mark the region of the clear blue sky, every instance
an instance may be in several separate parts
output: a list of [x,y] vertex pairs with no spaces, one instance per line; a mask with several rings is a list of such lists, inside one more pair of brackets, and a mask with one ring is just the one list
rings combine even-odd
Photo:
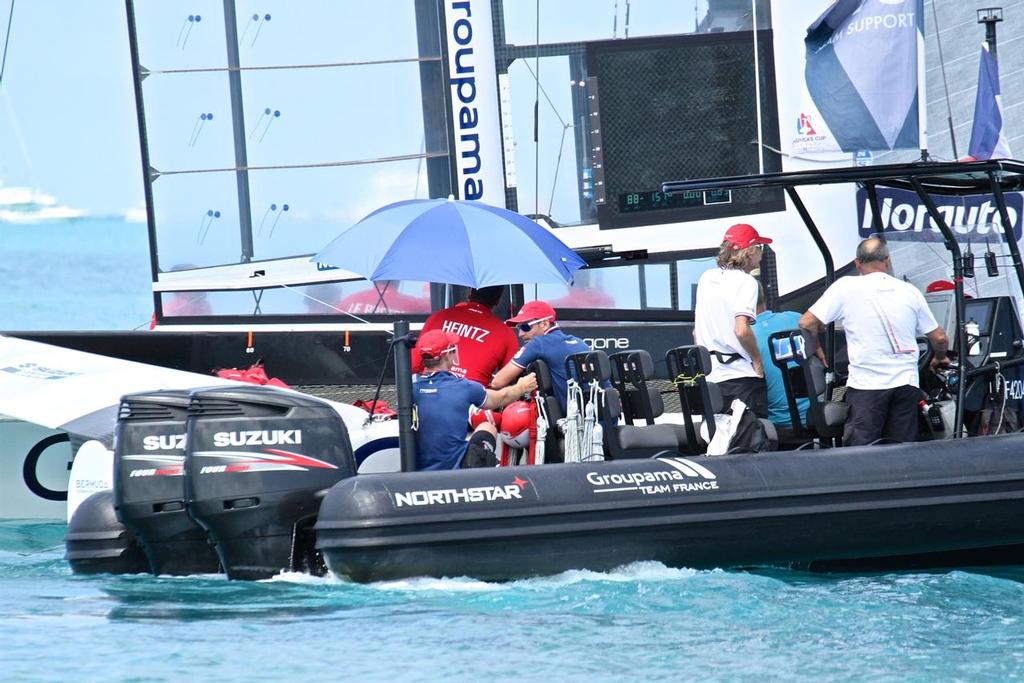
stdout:
[[[61,203],[105,213],[144,205],[124,3],[118,0],[16,0],[2,88],[8,108],[0,97],[0,181],[7,185],[31,185],[56,196]],[[11,0],[0,0],[0,31],[6,29]]]

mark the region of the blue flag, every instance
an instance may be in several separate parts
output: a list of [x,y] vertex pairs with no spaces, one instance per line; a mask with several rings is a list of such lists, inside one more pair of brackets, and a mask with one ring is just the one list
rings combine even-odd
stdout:
[[805,78],[810,97],[835,141],[834,147],[849,152],[919,147],[920,142],[918,100],[918,46],[923,40],[923,0],[836,0],[809,28],[805,39],[806,55]]
[[996,59],[991,55],[987,43],[982,44],[978,82],[972,133],[968,152],[969,156],[979,160],[985,160],[995,158],[1010,158],[1011,155],[1003,129],[1003,121],[998,66]]

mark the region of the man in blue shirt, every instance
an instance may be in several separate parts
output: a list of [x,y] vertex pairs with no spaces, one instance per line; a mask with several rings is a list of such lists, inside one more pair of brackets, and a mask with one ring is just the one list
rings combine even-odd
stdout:
[[519,379],[515,384],[500,391],[485,388],[476,382],[457,377],[450,371],[456,360],[459,336],[436,328],[420,335],[414,351],[422,357],[423,371],[413,383],[413,399],[417,417],[416,445],[417,451],[417,470],[441,470],[495,465],[496,428],[491,422],[485,421],[478,425],[467,442],[466,436],[470,407],[492,409],[504,406],[535,390],[537,386],[535,376],[531,373]]
[[545,361],[550,371],[555,394],[564,414],[567,404],[567,381],[565,365],[566,358],[572,354],[588,352],[591,348],[582,339],[565,333],[557,326],[555,310],[544,301],[532,301],[526,303],[515,316],[505,321],[510,326],[516,326],[524,344],[509,363],[494,376],[491,386],[498,389],[509,385],[521,375],[529,364],[538,359]]
[[[793,427],[781,371],[771,360],[769,336],[777,332],[799,329],[800,314],[790,311],[774,312],[766,309],[766,300],[763,288],[759,288],[756,311],[757,315],[753,330],[763,363],[764,375],[767,386],[768,410],[768,419],[776,425],[787,428]],[[797,399],[797,406],[802,424],[806,424],[806,415],[809,403],[807,398]],[[788,345],[788,340],[780,340],[780,343]],[[790,367],[795,366],[795,361],[790,361]]]

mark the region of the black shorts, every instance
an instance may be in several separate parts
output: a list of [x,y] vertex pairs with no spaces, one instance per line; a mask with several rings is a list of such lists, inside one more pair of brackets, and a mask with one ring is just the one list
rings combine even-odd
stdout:
[[496,441],[495,436],[484,430],[473,432],[469,442],[466,453],[462,461],[461,468],[495,467],[497,463],[496,454]]
[[767,419],[768,415],[767,385],[763,377],[743,377],[716,383],[721,393],[723,400],[723,411],[729,414],[731,404],[734,399],[740,399],[756,417]]
[[874,390],[848,388],[844,398],[849,407],[849,416],[845,424],[843,440],[846,446],[867,445],[883,437],[900,442],[912,442],[917,440],[919,402],[924,396],[920,389],[911,385],[905,385],[897,388]]

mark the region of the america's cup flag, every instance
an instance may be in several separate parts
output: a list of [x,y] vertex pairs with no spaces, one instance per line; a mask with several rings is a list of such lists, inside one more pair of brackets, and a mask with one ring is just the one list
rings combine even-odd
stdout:
[[973,159],[982,160],[997,158],[1011,158],[1011,153],[1004,133],[998,63],[989,50],[987,43],[982,43],[978,83],[972,132],[968,153]]
[[923,138],[924,118],[918,95],[923,79],[923,0],[836,0],[809,26],[805,40],[805,92],[791,145],[793,152],[855,152],[861,150],[887,150],[919,147]]

